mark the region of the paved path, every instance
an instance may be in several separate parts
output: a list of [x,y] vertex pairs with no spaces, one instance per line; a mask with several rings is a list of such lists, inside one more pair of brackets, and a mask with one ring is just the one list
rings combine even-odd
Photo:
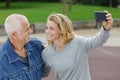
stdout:
[[90,71],[92,80],[120,80],[120,47],[115,47],[103,46],[105,47],[101,47],[94,50],[89,53],[91,53],[89,57],[89,59]]

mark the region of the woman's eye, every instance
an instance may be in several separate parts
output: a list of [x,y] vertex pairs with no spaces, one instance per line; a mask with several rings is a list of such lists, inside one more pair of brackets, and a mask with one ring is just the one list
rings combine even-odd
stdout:
[[54,27],[46,27],[46,29],[53,30],[54,30]]
[[54,30],[52,29],[54,28],[50,27],[51,30]]

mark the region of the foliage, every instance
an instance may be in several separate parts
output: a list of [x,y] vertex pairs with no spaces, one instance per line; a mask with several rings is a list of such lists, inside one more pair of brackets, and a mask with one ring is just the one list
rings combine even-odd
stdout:
[[[119,5],[118,0],[78,0],[78,2],[83,3],[81,4],[94,5],[106,6],[110,6],[110,3],[112,6],[110,7],[117,7],[118,3]],[[111,1],[112,3],[109,2]]]
[[[61,3],[49,3],[33,2],[19,2],[19,3],[17,2],[13,3],[12,1],[11,5],[12,6],[8,8],[4,7],[4,3],[0,3],[0,24],[4,24],[4,21],[7,16],[14,13],[17,13],[25,15],[29,20],[31,23],[46,22],[46,20],[49,14],[54,13],[52,12],[57,12],[61,13],[63,12],[62,5]],[[116,18],[120,18],[119,11],[120,13],[120,9],[118,8],[113,8],[105,7],[97,6],[85,5],[77,4],[73,4],[72,6],[72,10],[70,13],[68,9],[68,4],[66,7],[66,14],[72,21],[87,20],[94,20],[94,17],[93,12],[95,11],[99,11],[108,10],[111,14],[112,12],[113,17]]]

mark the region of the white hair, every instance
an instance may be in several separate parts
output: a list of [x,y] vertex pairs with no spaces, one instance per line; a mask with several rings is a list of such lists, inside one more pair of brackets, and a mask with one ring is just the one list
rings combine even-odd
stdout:
[[26,17],[24,15],[18,14],[13,14],[11,15],[10,15],[6,18],[4,26],[5,26],[5,30],[8,35],[10,36],[12,32],[20,32],[22,28],[22,22],[21,22],[23,19],[27,21],[28,21]]

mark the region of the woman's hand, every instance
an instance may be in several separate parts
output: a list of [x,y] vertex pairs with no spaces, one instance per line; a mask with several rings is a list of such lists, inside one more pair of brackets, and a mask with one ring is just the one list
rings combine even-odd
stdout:
[[105,12],[107,13],[106,16],[107,21],[104,21],[103,24],[104,29],[107,31],[111,29],[113,24],[113,19],[111,14],[106,11]]

